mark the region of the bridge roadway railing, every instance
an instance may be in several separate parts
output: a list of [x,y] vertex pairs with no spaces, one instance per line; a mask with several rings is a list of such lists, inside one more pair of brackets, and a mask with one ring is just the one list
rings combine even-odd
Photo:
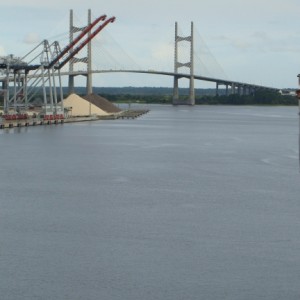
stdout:
[[[230,87],[238,89],[240,87],[245,87],[256,90],[261,89],[276,91],[281,90],[278,88],[271,87],[260,85],[252,84],[244,82],[235,81],[210,77],[199,75],[193,75],[195,80],[200,80],[209,82],[213,82],[219,85],[232,86]],[[100,73],[138,73],[147,74],[162,75],[189,79],[191,76],[190,74],[182,73],[177,73],[164,71],[148,70],[119,70],[110,69],[106,70],[94,70],[91,72],[95,74]],[[74,71],[71,75],[75,76],[80,75],[87,76],[87,71]],[[61,72],[61,75],[70,75],[69,72]]]
[[[245,88],[249,89],[253,91],[261,89],[268,90],[277,91],[281,90],[278,88],[270,87],[266,86],[253,84],[242,82],[216,78],[208,77],[200,75],[193,75],[195,80],[199,80],[216,83],[216,90],[220,84],[226,86],[226,91],[228,91],[228,87],[231,86],[231,93],[236,93],[236,88],[238,91],[242,88],[246,89]],[[95,74],[100,73],[140,73],[145,74],[162,75],[175,77],[180,78],[185,78],[189,79],[191,76],[190,74],[182,73],[178,73],[163,71],[159,71],[148,69],[150,70],[119,70],[109,69],[107,70],[92,70],[91,72]],[[81,70],[83,71],[64,72],[60,72],[61,76],[67,76],[71,75],[76,76],[82,75],[83,76],[88,76],[87,71]],[[7,78],[3,76],[4,77],[0,77],[0,82],[4,82]],[[28,75],[28,78],[36,77],[39,75]],[[13,80],[13,78],[10,79]]]

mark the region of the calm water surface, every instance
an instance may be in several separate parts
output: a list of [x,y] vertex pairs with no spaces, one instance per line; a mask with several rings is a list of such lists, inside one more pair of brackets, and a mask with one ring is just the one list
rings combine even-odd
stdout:
[[300,299],[300,180],[298,156],[298,116],[296,107],[231,107],[213,106],[190,107],[150,106],[151,112],[136,120],[120,120],[0,130],[1,162],[0,185],[0,300],[36,299],[171,300],[207,300]]

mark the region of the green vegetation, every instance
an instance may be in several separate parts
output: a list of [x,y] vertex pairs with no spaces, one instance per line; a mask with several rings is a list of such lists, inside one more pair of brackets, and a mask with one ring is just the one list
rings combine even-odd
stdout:
[[[220,95],[215,96],[215,89],[195,89],[196,96],[195,99],[196,104],[203,105],[298,105],[298,100],[296,97],[288,95],[282,95],[273,91],[263,91],[265,90],[258,91],[253,95],[233,95],[225,96],[225,90],[219,90]],[[94,88],[94,93],[98,94],[112,102],[125,103],[147,103],[168,104],[172,104],[173,92],[172,88],[140,87],[126,87],[122,88]],[[188,88],[182,88],[179,92],[183,101],[188,99]],[[31,101],[31,103],[42,103],[42,94],[38,93]],[[85,87],[78,87],[74,92],[81,96],[84,96],[86,91]],[[0,105],[3,105],[3,95],[0,96]],[[67,98],[67,88],[64,88],[64,94]]]
[[253,95],[243,95],[241,96],[236,94],[227,96],[224,95],[220,96],[208,96],[196,97],[196,104],[218,105],[298,105],[298,100],[296,97],[288,95],[282,95],[276,92],[270,91],[265,91],[258,91]]
[[172,102],[172,96],[168,95],[141,95],[121,94],[117,95],[105,94],[101,94],[101,96],[107,99],[112,102],[125,103],[131,102],[134,103],[148,103],[167,104],[171,104]]
[[[298,99],[295,97],[287,95],[282,95],[276,92],[270,91],[258,91],[253,95],[221,95],[217,96],[209,95],[196,95],[195,100],[196,104],[203,105],[298,105]],[[141,95],[132,94],[102,94],[100,95],[108,99],[113,102],[125,103],[132,102],[147,103],[170,104],[172,103],[172,92],[168,95],[146,95],[140,94]],[[189,95],[181,96],[181,100],[187,100]]]

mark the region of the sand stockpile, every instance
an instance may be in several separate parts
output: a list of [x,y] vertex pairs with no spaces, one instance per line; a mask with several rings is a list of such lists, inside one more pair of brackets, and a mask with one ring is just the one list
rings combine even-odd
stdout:
[[93,104],[92,104],[85,99],[75,94],[70,94],[67,98],[63,100],[64,102],[64,108],[69,108],[70,110],[69,116],[86,116],[90,115],[90,113],[93,115],[100,115],[98,116],[108,115],[108,113]]
[[90,102],[104,111],[108,113],[117,113],[122,111],[121,109],[116,106],[106,99],[98,95],[94,94],[90,94],[82,98]]

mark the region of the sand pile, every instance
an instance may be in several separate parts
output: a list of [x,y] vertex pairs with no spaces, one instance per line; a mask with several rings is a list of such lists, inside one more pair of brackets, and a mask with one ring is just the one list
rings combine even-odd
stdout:
[[98,95],[94,94],[90,94],[82,98],[90,102],[99,108],[108,113],[116,113],[121,112],[121,109],[116,106],[106,99]]
[[91,113],[91,114],[103,116],[104,115],[108,115],[108,113],[100,108],[93,104],[91,104],[85,99],[75,94],[71,94],[65,99],[64,100],[64,107],[70,109],[70,113],[68,113],[72,116],[87,116]]

